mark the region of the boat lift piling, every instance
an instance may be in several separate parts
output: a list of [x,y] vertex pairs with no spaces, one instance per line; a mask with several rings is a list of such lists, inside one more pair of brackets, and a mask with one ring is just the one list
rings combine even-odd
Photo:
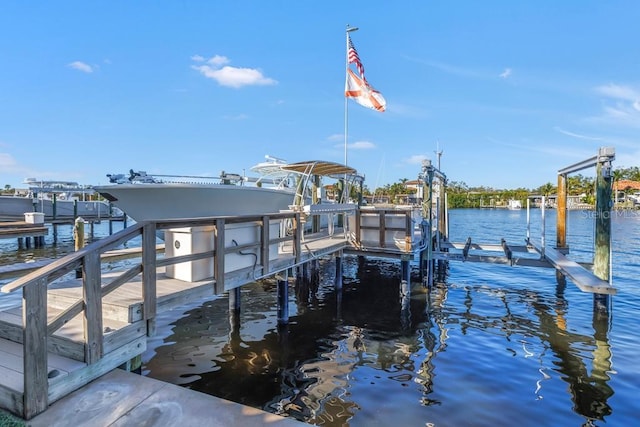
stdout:
[[[423,224],[421,224],[423,237],[427,242],[420,251],[419,263],[421,276],[424,286],[430,289],[435,280],[436,260],[433,255],[434,250],[438,252],[447,250],[440,247],[442,242],[448,240],[448,220],[446,198],[446,186],[447,178],[438,168],[434,167],[429,159],[425,159],[422,163],[422,169],[418,179],[423,182],[422,189],[422,194],[423,200],[421,209],[421,213]],[[434,210],[434,180],[437,184],[437,191]],[[438,268],[439,271],[443,271],[446,261],[442,260],[443,265]]]
[[[595,276],[612,284],[611,253],[611,224],[612,196],[612,162],[615,158],[615,147],[600,147],[598,155],[562,169],[558,171],[558,190],[557,245],[559,250],[568,249],[566,242],[567,175],[587,168],[596,167],[596,201],[594,214],[595,218],[595,231],[593,265],[593,272]],[[594,293],[594,311],[599,312],[607,312],[609,304],[608,294]]]

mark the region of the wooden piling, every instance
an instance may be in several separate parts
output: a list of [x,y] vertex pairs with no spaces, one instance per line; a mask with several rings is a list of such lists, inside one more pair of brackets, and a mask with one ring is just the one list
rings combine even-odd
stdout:
[[612,188],[611,182],[613,177],[609,151],[605,148],[601,148],[599,152],[599,160],[596,166],[596,196],[595,219],[595,244],[593,274],[604,280],[610,280],[611,228]]
[[[85,246],[84,233],[84,221],[81,217],[77,217],[74,223],[73,238],[74,236],[74,247],[75,251],[79,251],[81,249]],[[82,278],[82,271],[79,267],[76,271],[76,278]]]
[[278,275],[277,284],[277,294],[278,298],[277,313],[277,321],[279,325],[288,324],[289,320],[288,295],[288,282],[286,272],[285,272],[283,277]]
[[334,287],[337,291],[342,289],[343,282],[342,263],[342,261],[341,252],[340,252],[336,255],[335,260],[336,265],[335,270],[335,278]]
[[567,248],[566,239],[566,226],[567,196],[567,175],[560,173],[557,180],[557,219],[556,223],[557,229],[557,234],[556,249],[561,251]]
[[228,310],[229,322],[231,329],[239,325],[239,321],[241,308],[241,289],[242,288],[239,287],[229,290],[228,295]]
[[408,283],[410,283],[410,274],[411,276],[410,262],[409,255],[404,255],[401,259],[401,281]]

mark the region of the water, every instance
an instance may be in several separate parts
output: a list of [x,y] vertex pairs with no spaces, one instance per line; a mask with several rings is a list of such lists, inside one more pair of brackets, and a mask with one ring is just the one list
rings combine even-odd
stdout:
[[[640,305],[640,213],[613,214],[613,282],[619,294],[611,298],[610,316],[594,315],[592,295],[580,292],[568,279],[565,286],[558,284],[553,269],[451,262],[445,286],[436,286],[428,295],[415,276],[410,299],[402,301],[399,294],[400,263],[374,258],[360,264],[356,257],[344,257],[345,284],[341,296],[333,290],[334,264],[330,259],[322,264],[321,285],[314,301],[300,301],[290,287],[290,325],[278,329],[275,284],[266,283],[243,286],[240,328],[233,331],[229,324],[227,298],[218,297],[160,314],[157,335],[150,340],[142,361],[144,375],[318,425],[335,426],[448,426],[471,425],[628,426],[640,419],[637,385],[640,375],[638,334]],[[450,212],[450,240],[462,242],[470,235],[475,242],[498,243],[503,236],[511,244],[522,244],[526,235],[526,211],[486,210],[454,210]],[[590,212],[570,211],[568,218],[568,240],[573,260],[590,261],[593,254],[593,219]],[[555,243],[555,211],[547,211],[546,243]],[[540,243],[540,213],[532,211],[530,239]]]

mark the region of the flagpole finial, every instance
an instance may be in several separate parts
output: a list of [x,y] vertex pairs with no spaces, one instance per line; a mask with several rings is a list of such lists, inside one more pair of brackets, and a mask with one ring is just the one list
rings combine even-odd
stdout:
[[349,26],[349,23],[348,25],[347,23],[346,32],[350,32],[357,31],[358,29],[358,27],[353,27]]

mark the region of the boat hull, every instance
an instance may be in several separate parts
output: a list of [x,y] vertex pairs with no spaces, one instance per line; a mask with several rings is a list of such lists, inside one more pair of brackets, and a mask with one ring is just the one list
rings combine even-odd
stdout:
[[122,184],[94,187],[98,192],[136,221],[225,216],[257,215],[279,212],[288,208],[293,203],[294,191],[258,187],[215,184],[183,184],[161,183],[159,184]]

